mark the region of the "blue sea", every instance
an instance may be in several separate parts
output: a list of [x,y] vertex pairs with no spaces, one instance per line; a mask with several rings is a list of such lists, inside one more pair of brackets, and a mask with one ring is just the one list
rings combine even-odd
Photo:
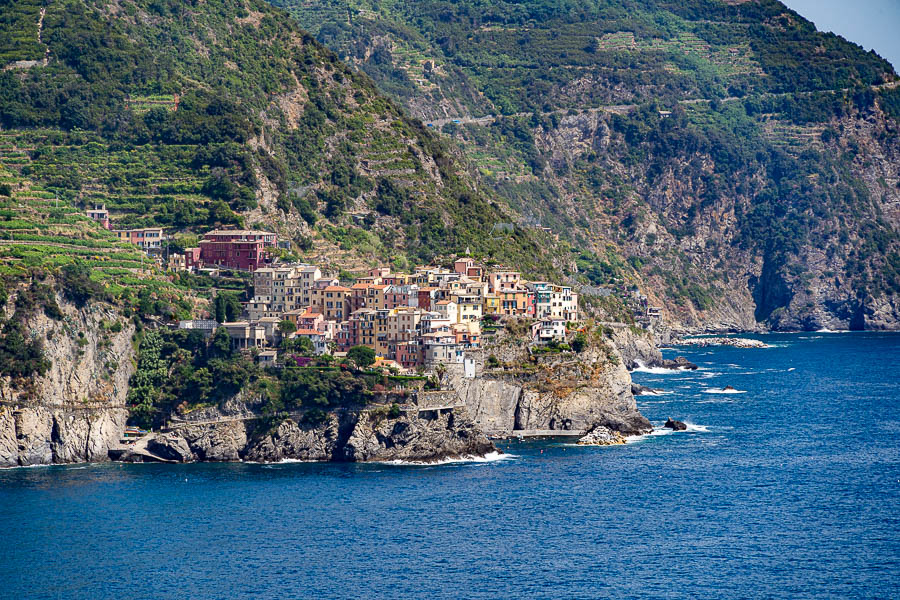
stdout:
[[[773,348],[748,350],[728,348],[676,350],[702,367],[696,372],[634,373],[635,381],[669,393],[637,398],[642,412],[658,426],[669,416],[689,423],[689,432],[654,434],[620,447],[580,448],[563,439],[502,443],[503,460],[430,466],[313,464],[80,465],[0,470],[0,598],[126,599],[338,598],[899,598],[900,586],[900,334],[854,333],[758,336]],[[709,393],[729,385],[744,393]]]

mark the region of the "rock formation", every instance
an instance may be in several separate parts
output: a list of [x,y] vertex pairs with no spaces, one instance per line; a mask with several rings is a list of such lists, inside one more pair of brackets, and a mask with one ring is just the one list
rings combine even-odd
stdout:
[[386,409],[342,410],[326,414],[320,421],[309,422],[301,412],[284,419],[271,420],[256,416],[230,416],[223,411],[219,412],[217,421],[208,420],[212,409],[187,421],[175,422],[168,432],[151,435],[150,440],[122,453],[118,458],[123,461],[144,462],[150,460],[183,462],[198,461],[232,461],[275,462],[286,460],[360,462],[401,460],[406,461],[431,462],[449,458],[482,456],[496,449],[469,417],[464,407],[438,410],[420,410],[411,408],[392,418]]
[[[62,311],[62,320],[54,320],[39,311],[25,321],[25,327],[30,334],[43,339],[45,353],[52,366],[46,374],[25,382],[0,379],[0,466],[22,466],[42,464],[106,461],[110,447],[117,445],[124,428],[128,413],[125,401],[129,379],[133,371],[131,338],[134,330],[115,309],[99,303],[80,310],[60,296],[57,301]],[[5,309],[7,318],[12,314],[12,298]]]
[[687,429],[687,425],[683,422],[675,420],[668,418],[664,426],[666,428],[671,429],[675,431],[684,431]]
[[631,378],[617,350],[609,345],[592,346],[579,354],[568,352],[530,356],[526,347],[501,341],[488,346],[482,353],[494,356],[503,366],[487,368],[482,361],[478,363],[475,378],[466,378],[460,365],[451,365],[446,378],[465,402],[475,422],[489,435],[505,436],[518,431],[586,431],[599,424],[627,435],[638,434],[651,430],[651,425],[638,411],[631,389]]
[[577,445],[590,445],[603,446],[625,444],[626,440],[622,434],[603,426],[597,426],[578,440]]

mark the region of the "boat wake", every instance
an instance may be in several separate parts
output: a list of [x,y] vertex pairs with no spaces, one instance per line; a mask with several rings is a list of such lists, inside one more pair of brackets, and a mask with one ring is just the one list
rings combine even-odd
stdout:
[[708,388],[702,391],[708,394],[743,394],[747,392],[744,390],[739,390],[732,388]]

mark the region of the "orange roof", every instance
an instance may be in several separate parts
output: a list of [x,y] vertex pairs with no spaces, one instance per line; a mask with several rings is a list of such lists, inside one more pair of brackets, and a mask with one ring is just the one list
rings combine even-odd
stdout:
[[324,291],[339,292],[351,291],[350,290],[350,288],[345,287],[341,286],[328,286],[324,288]]
[[295,335],[301,335],[299,336],[310,335],[323,335],[323,333],[317,330],[313,329],[298,329],[295,333]]

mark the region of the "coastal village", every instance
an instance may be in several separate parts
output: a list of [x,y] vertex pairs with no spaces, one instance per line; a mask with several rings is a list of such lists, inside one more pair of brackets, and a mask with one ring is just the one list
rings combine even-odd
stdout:
[[[450,267],[417,266],[412,273],[396,273],[387,267],[376,267],[350,281],[342,281],[313,264],[277,263],[271,251],[279,245],[276,233],[253,230],[219,229],[205,233],[196,248],[186,248],[184,254],[170,254],[163,262],[164,232],[160,227],[128,230],[113,230],[120,239],[130,241],[173,271],[214,272],[224,269],[251,273],[254,296],[245,303],[241,320],[221,323],[211,320],[181,320],[179,328],[201,330],[209,335],[222,326],[227,332],[235,349],[253,351],[262,366],[279,365],[279,349],[293,348],[300,343],[317,355],[330,354],[341,356],[357,345],[372,348],[377,364],[403,373],[433,370],[437,364],[464,363],[465,352],[481,347],[483,329],[492,327],[505,316],[531,320],[530,339],[535,344],[563,344],[579,319],[578,294],[569,286],[546,281],[526,281],[519,272],[496,265],[487,268],[469,257],[457,258]],[[101,207],[88,212],[89,216],[109,228],[108,213]]]

